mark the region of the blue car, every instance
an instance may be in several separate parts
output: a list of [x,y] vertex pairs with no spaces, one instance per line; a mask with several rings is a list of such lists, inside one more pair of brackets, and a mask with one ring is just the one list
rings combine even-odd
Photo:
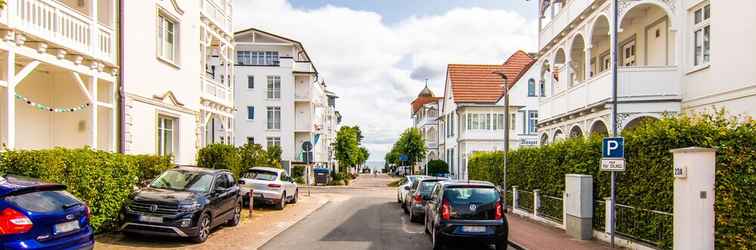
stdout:
[[90,211],[86,204],[69,193],[65,191],[66,185],[46,183],[39,180],[13,176],[0,177],[0,249],[92,249],[94,245],[93,231],[89,223]]

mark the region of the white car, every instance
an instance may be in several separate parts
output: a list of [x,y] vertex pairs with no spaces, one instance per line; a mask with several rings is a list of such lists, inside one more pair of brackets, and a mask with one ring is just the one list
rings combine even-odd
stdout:
[[254,202],[262,202],[266,204],[274,205],[279,210],[283,209],[287,203],[296,203],[298,199],[298,189],[297,185],[291,177],[289,177],[283,169],[272,168],[268,167],[253,167],[243,174],[240,181],[241,192],[245,200],[248,200],[250,190],[253,190]]
[[404,201],[413,183],[419,179],[422,176],[418,175],[408,175],[403,177],[399,183],[398,189],[397,192],[397,202],[401,204],[403,209],[404,207]]

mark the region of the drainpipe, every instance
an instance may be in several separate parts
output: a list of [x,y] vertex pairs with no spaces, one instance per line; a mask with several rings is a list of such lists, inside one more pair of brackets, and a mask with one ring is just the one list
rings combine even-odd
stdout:
[[119,122],[118,131],[118,153],[125,153],[125,103],[124,72],[123,46],[124,42],[124,0],[119,0],[118,3],[118,47],[118,64],[119,68],[118,79],[118,94],[119,98],[117,107],[118,109],[118,124]]

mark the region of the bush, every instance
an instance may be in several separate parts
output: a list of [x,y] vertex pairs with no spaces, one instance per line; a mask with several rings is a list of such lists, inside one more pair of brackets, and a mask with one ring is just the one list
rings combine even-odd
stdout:
[[296,183],[301,185],[305,184],[305,179],[301,176],[297,176],[299,177],[295,177],[294,180]]
[[427,169],[428,175],[433,176],[437,176],[450,173],[449,172],[447,163],[441,160],[432,160],[427,163]]
[[97,233],[115,229],[117,224],[118,213],[136,184],[143,180],[154,177],[157,173],[172,165],[169,157],[145,156],[133,156],[94,150],[88,148],[80,149],[55,148],[46,150],[27,150],[7,151],[0,153],[0,173],[17,175],[37,178],[45,181],[64,184],[69,192],[87,203],[91,210],[92,215],[89,222]]
[[[749,120],[742,122],[725,118],[723,113],[713,115],[666,117],[656,122],[646,123],[631,131],[627,130],[623,132],[625,140],[626,171],[617,175],[617,202],[636,207],[661,211],[672,212],[673,185],[671,149],[695,146],[717,148],[715,209],[716,215],[716,248],[756,249],[756,232],[752,226],[756,218],[756,192],[752,191],[756,182],[756,159],[754,146],[756,142],[756,122]],[[508,153],[507,186],[517,186],[523,190],[540,189],[543,194],[559,197],[564,189],[564,174],[586,174],[594,176],[594,199],[599,200],[610,195],[610,174],[599,170],[601,139],[594,137],[586,139],[571,139],[536,148],[523,148]],[[470,179],[486,180],[501,183],[503,153],[475,153],[468,162]],[[637,228],[632,233],[641,237],[656,238],[649,234],[658,233],[663,235],[657,245],[662,248],[672,248],[672,221],[660,218],[648,218],[645,225],[627,228]],[[648,228],[661,230],[656,232]],[[617,224],[618,229],[624,225]]]
[[232,145],[226,144],[210,144],[204,148],[200,149],[197,155],[197,166],[214,169],[228,169],[238,178],[242,172],[242,165],[239,150]]
[[300,165],[297,165],[293,166],[291,171],[291,175],[293,178],[302,177],[303,177],[305,169],[305,167]]

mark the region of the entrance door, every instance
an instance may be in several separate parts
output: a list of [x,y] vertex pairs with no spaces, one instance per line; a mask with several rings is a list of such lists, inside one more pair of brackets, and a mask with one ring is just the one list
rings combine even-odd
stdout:
[[667,20],[663,20],[649,27],[647,27],[645,36],[647,45],[646,54],[647,59],[646,61],[646,65],[653,66],[662,66],[668,64],[668,54],[667,47],[668,43],[667,36],[668,35]]

